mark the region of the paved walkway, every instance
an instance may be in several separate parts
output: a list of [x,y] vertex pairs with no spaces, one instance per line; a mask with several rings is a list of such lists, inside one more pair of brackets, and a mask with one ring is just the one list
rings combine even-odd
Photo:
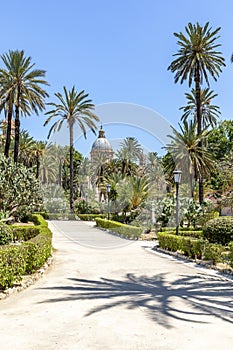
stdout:
[[82,222],[49,222],[54,235],[54,247],[57,249],[54,262],[41,280],[27,289],[0,302],[0,350],[54,350],[178,350],[209,350],[231,350],[233,342],[233,283],[207,273],[205,271],[146,250],[147,242],[130,242],[108,234]]

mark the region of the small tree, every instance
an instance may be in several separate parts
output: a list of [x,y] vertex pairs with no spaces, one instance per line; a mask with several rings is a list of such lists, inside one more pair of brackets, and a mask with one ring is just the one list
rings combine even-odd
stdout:
[[24,165],[14,163],[11,158],[6,158],[2,155],[0,155],[0,212],[4,213],[8,212],[8,216],[14,218],[15,220],[20,219],[26,215],[30,214],[36,210],[39,210],[42,205],[42,199],[40,193],[40,189],[39,184],[32,169],[27,169]]

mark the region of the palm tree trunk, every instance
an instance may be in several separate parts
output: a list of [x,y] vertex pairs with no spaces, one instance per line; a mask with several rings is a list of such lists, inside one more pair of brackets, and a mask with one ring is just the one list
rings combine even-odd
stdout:
[[[195,72],[195,80],[196,100],[196,106],[197,112],[196,110],[197,116],[197,135],[200,135],[202,131],[202,123],[201,106],[200,87],[200,70],[199,63],[197,63],[197,66]],[[202,204],[204,200],[204,194],[203,177],[203,173],[202,164],[200,164],[200,168],[198,176],[199,180],[199,203]],[[202,148],[202,140],[200,140],[199,145],[200,148]]]
[[59,167],[58,182],[59,186],[62,187],[62,161],[60,157],[59,162]]
[[16,106],[15,111],[16,112],[15,117],[15,133],[14,150],[14,162],[17,163],[18,161],[19,145],[20,129],[20,125],[19,112],[19,108],[20,107]]
[[70,138],[70,212],[73,213],[74,213],[74,209],[73,205],[74,199],[73,200],[74,195],[73,190],[73,180],[74,176],[73,161],[73,124],[71,123],[69,124]]
[[9,105],[9,109],[7,117],[7,129],[6,138],[4,154],[7,159],[9,156],[9,152],[11,140],[11,134],[12,118],[12,107],[13,106]]
[[39,179],[40,163],[39,153],[37,150],[36,152],[36,179]]

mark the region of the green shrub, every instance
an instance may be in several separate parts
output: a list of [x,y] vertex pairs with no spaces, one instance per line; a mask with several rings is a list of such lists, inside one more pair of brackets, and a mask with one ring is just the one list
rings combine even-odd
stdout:
[[[15,282],[19,281],[24,273],[30,273],[41,267],[51,254],[52,246],[52,234],[48,227],[47,222],[39,215],[33,215],[29,218],[34,222],[36,226],[18,227],[14,227],[14,234],[18,237],[23,237],[25,240],[22,244],[12,245],[5,245],[0,248],[0,288],[5,289],[13,286]],[[30,238],[27,242],[26,238]]]
[[24,243],[23,244],[24,254],[26,265],[26,271],[27,273],[31,273],[35,271],[37,269],[41,267],[51,254],[51,236],[50,234],[46,234],[42,233],[44,234],[40,234],[29,241]]
[[180,230],[179,228],[179,235],[182,236],[188,236],[194,238],[201,238],[199,239],[203,238],[203,231],[201,230]]
[[228,246],[229,252],[229,263],[232,268],[233,268],[233,242],[230,242]]
[[0,245],[5,245],[11,243],[13,239],[13,233],[12,228],[8,225],[2,222],[0,222]]
[[207,239],[209,242],[214,243],[225,245],[226,245],[231,241],[233,241],[233,217],[218,217],[207,222],[206,226],[203,229],[203,237]]
[[80,220],[87,221],[95,221],[96,218],[101,218],[103,219],[107,217],[107,215],[105,214],[77,214],[80,219]]
[[[199,229],[189,228],[179,228],[179,235],[182,236],[187,236],[195,238],[203,238],[203,231]],[[164,232],[166,232],[168,234],[176,234],[176,229],[174,228],[163,228],[159,231]]]
[[30,226],[25,227],[21,226],[22,227],[14,226],[13,227],[13,231],[14,241],[22,242],[23,241],[27,241],[32,238],[39,234],[40,233],[40,229],[38,227]]
[[145,229],[141,227],[137,227],[128,225],[113,221],[104,219],[96,218],[96,221],[97,227],[102,227],[102,228],[110,230],[110,231],[126,238],[135,239],[141,238],[140,237],[144,230]]
[[45,219],[47,219],[45,220],[49,219],[49,214],[46,212],[36,212],[38,213],[34,213],[40,215]]
[[14,283],[20,281],[26,269],[26,265],[23,252],[22,251],[19,246],[15,246],[9,245],[11,246],[6,246],[0,247],[0,289],[5,289],[13,286]]
[[159,245],[162,249],[166,249],[166,250],[175,252],[178,251],[191,258],[201,258],[205,243],[205,241],[201,239],[197,239],[190,237],[181,236],[177,236],[173,234],[163,233],[165,232],[159,232],[157,235],[159,243]]
[[215,264],[219,262],[222,262],[223,260],[222,254],[225,248],[222,245],[218,244],[211,243],[207,243],[204,248],[203,253],[203,260],[210,260]]

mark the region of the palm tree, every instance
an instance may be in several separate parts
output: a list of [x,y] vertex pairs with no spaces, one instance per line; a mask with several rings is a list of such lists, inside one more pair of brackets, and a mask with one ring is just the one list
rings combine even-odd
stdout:
[[[219,118],[221,114],[220,109],[218,106],[214,105],[211,104],[211,100],[217,96],[213,91],[208,88],[205,88],[200,90],[201,113],[202,120],[202,124],[203,128],[205,128],[209,126],[214,127],[216,126],[217,122],[217,118]],[[193,120],[197,123],[196,112],[196,95],[195,90],[196,89],[192,88],[191,93],[187,93],[185,94],[187,101],[187,105],[183,107],[180,108],[180,110],[183,110],[184,114],[182,115],[181,120],[184,121],[193,116]]]
[[149,184],[146,178],[147,177],[141,177],[135,176],[131,178],[132,192],[131,203],[132,209],[136,209],[147,197],[148,196],[148,192]]
[[40,159],[39,160],[39,179],[42,185],[56,185],[58,175],[57,162],[56,154],[52,151],[52,146],[49,142],[49,144],[46,144],[46,146]]
[[20,135],[19,142],[19,146],[18,161],[28,167],[32,167],[34,164],[34,149],[36,142],[33,138],[33,137],[29,135],[28,131],[24,130],[21,130]]
[[36,178],[39,179],[40,171],[41,161],[46,152],[47,151],[48,151],[51,146],[52,145],[48,145],[47,142],[41,141],[36,141],[33,148],[32,152],[35,160],[36,166]]
[[[18,161],[20,130],[20,113],[25,116],[30,115],[32,111],[37,114],[45,108],[44,99],[49,96],[47,92],[40,87],[42,85],[48,85],[47,81],[44,80],[45,74],[44,70],[33,69],[35,64],[31,63],[31,57],[26,57],[23,50],[19,51],[18,50],[14,51],[10,50],[9,53],[3,54],[1,57],[6,68],[0,68],[0,75],[1,86],[0,93],[0,100],[3,101],[1,105],[6,107],[8,114],[8,128],[11,128],[11,121],[14,105],[15,111],[15,132],[14,155],[14,163]],[[6,147],[5,153],[7,153],[8,145]],[[6,135],[10,135],[9,129]]]
[[87,99],[88,95],[83,91],[77,92],[74,85],[71,90],[67,91],[66,87],[64,85],[64,97],[60,92],[54,94],[58,99],[60,103],[49,103],[49,105],[54,108],[46,113],[50,117],[45,121],[44,126],[50,122],[52,118],[56,117],[60,118],[53,124],[49,131],[48,138],[49,138],[52,132],[60,131],[64,121],[67,122],[69,129],[69,136],[70,158],[70,209],[73,213],[73,178],[74,174],[73,163],[74,141],[74,126],[76,121],[86,139],[86,127],[88,127],[94,134],[97,128],[95,122],[99,121],[99,118],[93,113],[94,105],[91,99]]
[[177,165],[183,172],[183,174],[188,174],[189,178],[190,190],[193,198],[193,177],[197,181],[203,181],[203,176],[209,177],[211,170],[214,170],[215,166],[214,160],[211,154],[206,147],[204,147],[203,141],[200,147],[200,140],[205,141],[207,138],[209,131],[206,129],[201,132],[201,134],[197,134],[197,128],[196,123],[192,121],[184,121],[183,126],[179,124],[181,130],[179,131],[172,127],[173,135],[168,135],[171,139],[171,143],[166,146],[166,148],[170,154],[172,154],[173,159]]
[[120,144],[120,149],[126,160],[131,162],[135,162],[139,160],[142,150],[142,148],[140,144],[136,138],[132,137],[126,137]]
[[[171,72],[175,73],[175,84],[180,80],[181,84],[187,79],[190,87],[194,80],[195,86],[196,113],[197,127],[197,132],[200,137],[202,130],[201,101],[201,86],[204,80],[209,87],[209,81],[208,74],[210,74],[215,81],[222,70],[222,66],[225,66],[224,59],[221,52],[215,50],[221,45],[216,43],[219,36],[220,27],[212,31],[212,27],[209,27],[209,22],[202,26],[198,23],[194,24],[189,23],[185,28],[186,36],[182,33],[174,33],[174,34],[178,40],[177,42],[180,47],[179,52],[173,55],[177,57],[168,68]],[[199,184],[199,200],[201,204],[204,198],[204,194],[202,176],[201,176]],[[202,139],[200,138],[199,148],[202,146]]]

